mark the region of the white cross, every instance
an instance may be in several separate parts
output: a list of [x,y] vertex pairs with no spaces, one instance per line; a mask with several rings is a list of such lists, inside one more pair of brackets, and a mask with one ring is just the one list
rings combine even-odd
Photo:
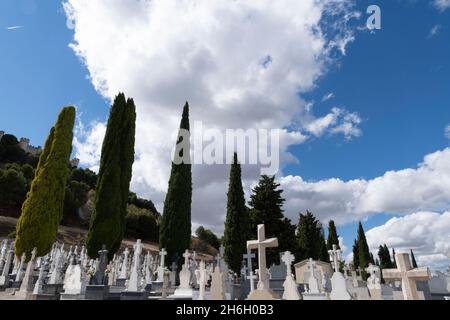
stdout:
[[186,249],[184,254],[183,255],[184,259],[185,257],[185,263],[184,263],[188,268],[189,262],[189,260],[190,254],[188,249]]
[[257,228],[258,239],[256,240],[247,241],[247,249],[258,249],[259,278],[258,287],[259,290],[269,290],[269,285],[267,277],[266,254],[266,248],[278,247],[278,239],[274,238],[266,239],[265,236],[265,228],[264,224],[260,224]]
[[247,249],[247,254],[245,254],[244,253],[243,258],[247,260],[248,278],[250,282],[250,292],[253,292],[254,290],[254,282],[255,276],[252,270],[252,258],[255,258],[256,256],[253,252],[252,254],[250,249]]
[[333,265],[335,272],[339,272],[339,264],[341,256],[341,250],[337,249],[337,245],[333,244],[333,249],[328,251],[329,255],[330,255],[330,259],[333,264]]
[[397,267],[397,269],[382,269],[383,277],[386,280],[401,280],[402,284],[402,288],[404,300],[419,300],[419,296],[417,290],[416,281],[427,281],[431,279],[431,274],[430,270],[426,267],[417,268],[413,269],[411,265],[411,261],[408,253],[397,253],[395,256]]
[[159,253],[160,257],[161,255],[160,266],[163,267],[164,267],[165,263],[165,257],[167,254],[166,250],[164,249],[166,248],[162,248]]
[[285,264],[287,268],[287,273],[288,275],[292,274],[291,266],[295,259],[294,255],[292,255],[290,251],[285,251],[287,252],[284,252],[281,258],[281,259]]

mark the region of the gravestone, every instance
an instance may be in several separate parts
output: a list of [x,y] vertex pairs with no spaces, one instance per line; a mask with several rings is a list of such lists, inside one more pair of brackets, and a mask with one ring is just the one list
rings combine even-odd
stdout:
[[5,263],[3,267],[2,272],[0,276],[0,289],[4,289],[8,287],[9,285],[9,276],[10,278],[9,272],[11,267],[11,263],[14,256],[13,243],[11,242],[8,249],[6,254]]
[[226,279],[224,274],[220,269],[219,265],[216,265],[216,266],[212,275],[211,288],[211,299],[214,300],[226,300]]
[[24,275],[24,268],[26,255],[23,253],[19,261],[20,261],[15,272],[15,277],[12,288],[20,288]]
[[180,300],[192,300],[193,295],[193,291],[190,286],[190,283],[191,273],[189,269],[189,259],[190,255],[188,250],[187,249],[183,255],[185,259],[185,261],[182,267],[182,269],[180,273],[180,283],[179,287],[175,290],[174,294],[168,297],[169,299]]
[[281,253],[280,256],[280,264],[276,265],[277,264],[274,264],[270,267],[268,271],[269,285],[272,290],[277,296],[282,297],[285,290],[284,288],[284,284],[286,280],[287,274],[286,267],[281,258]]
[[19,291],[15,292],[15,296],[19,298],[20,299],[25,299],[23,300],[29,299],[30,294],[31,294],[34,289],[33,280],[33,275],[36,256],[37,250],[38,249],[34,248],[31,254],[31,257],[27,265],[26,271],[23,278]]
[[208,276],[208,272],[205,268],[205,261],[201,260],[199,269],[195,270],[195,274],[197,281],[199,285],[199,295],[198,300],[205,300],[205,289]]
[[43,293],[49,295],[57,295],[61,293],[63,289],[63,274],[64,274],[63,270],[65,261],[65,257],[63,249],[63,245],[60,249],[55,248],[54,260],[52,266],[53,264],[53,269],[50,270],[49,279],[47,283],[43,285]]
[[247,299],[250,300],[274,300],[278,299],[274,292],[270,289],[269,284],[267,277],[266,258],[266,249],[276,247],[278,246],[278,238],[265,239],[265,228],[264,224],[260,224],[257,228],[258,239],[256,240],[247,241],[247,249],[257,249],[258,251],[259,280],[258,282],[257,289],[250,293]]
[[95,269],[95,273],[91,279],[91,283],[86,286],[85,297],[86,300],[105,300],[108,298],[109,288],[106,284],[105,273],[106,268],[108,263],[108,256],[107,258],[108,251],[105,245],[103,245],[101,250],[98,252],[99,256],[97,266]]
[[382,292],[380,276],[381,272],[379,267],[375,265],[369,264],[368,269],[367,267],[365,271],[370,275],[368,279],[367,280],[367,287],[370,293],[370,296],[372,300],[382,300]]
[[131,271],[130,278],[128,282],[127,290],[122,292],[121,296],[121,300],[147,300],[148,294],[142,287],[142,280],[143,280],[141,272],[141,262],[142,244],[140,238],[136,243],[134,247],[134,254],[133,263]]
[[301,300],[301,297],[298,291],[298,287],[295,280],[294,276],[293,276],[291,267],[293,262],[294,262],[295,258],[289,251],[287,251],[282,255],[281,259],[284,264],[285,264],[286,268],[286,277],[284,283],[283,282],[284,291],[282,295],[282,299],[285,300]]
[[152,282],[152,290],[156,292],[161,292],[163,284],[165,268],[165,257],[167,254],[165,248],[162,248],[159,253],[160,257],[160,261],[156,271],[157,275],[157,279],[156,280]]
[[327,296],[325,292],[320,291],[321,285],[320,287],[321,273],[316,270],[317,266],[315,261],[311,258],[309,259],[308,268],[309,268],[308,277],[307,282],[308,280],[307,286],[305,286],[305,290],[302,294],[303,296],[303,300],[326,300]]
[[84,297],[88,280],[82,264],[77,261],[73,255],[70,262],[70,263],[65,273],[64,282],[63,289],[64,287],[64,292],[60,294],[61,300],[80,300]]
[[145,288],[144,286],[145,291],[150,292],[151,292],[152,288],[153,277],[153,273],[151,268],[152,260],[153,259],[151,254],[150,251],[147,251],[147,253],[145,257],[145,263],[144,267],[145,277]]
[[330,295],[330,300],[351,300],[351,296],[347,290],[346,281],[343,275],[339,271],[339,264],[341,259],[340,254],[341,256],[341,250],[338,250],[336,245],[333,245],[333,249],[329,250],[330,260],[334,269],[333,275],[331,279],[331,283],[332,289]]
[[383,269],[382,271],[384,279],[388,281],[391,280],[401,280],[402,285],[403,299],[406,300],[421,300],[417,290],[416,283],[418,281],[427,281],[431,279],[431,275],[430,270],[426,267],[417,268],[413,269],[410,262],[409,254],[405,253],[396,253],[395,257],[397,265],[397,269]]
[[435,275],[430,279],[429,284],[430,289],[432,298],[434,300],[443,300],[445,296],[449,296],[450,294],[450,275],[447,275],[437,270],[436,275]]
[[256,257],[256,256],[253,252],[252,254],[250,249],[247,249],[247,253],[243,255],[244,261],[246,261],[247,265],[246,266],[246,271],[247,273],[244,279],[241,278],[240,299],[241,300],[245,300],[248,295],[255,290],[255,281],[256,277],[253,271],[252,260],[252,259]]
[[32,300],[59,300],[60,296],[59,293],[51,293],[49,294],[45,292],[44,288],[47,271],[50,264],[49,261],[49,257],[47,256],[48,257],[41,258],[41,265],[39,269],[39,274],[36,283],[34,284],[34,288],[33,293],[29,295],[29,299]]
[[5,238],[2,242],[0,249],[0,274],[2,273],[6,260],[8,249],[8,240],[6,239]]
[[125,287],[125,283],[128,278],[128,265],[129,251],[126,247],[123,253],[123,258],[119,276],[118,277],[116,282],[116,286],[121,287]]

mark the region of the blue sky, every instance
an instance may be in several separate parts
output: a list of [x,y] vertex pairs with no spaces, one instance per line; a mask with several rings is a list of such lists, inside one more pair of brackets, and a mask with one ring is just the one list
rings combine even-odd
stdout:
[[[316,84],[314,89],[303,95],[303,99],[314,102],[315,117],[325,116],[334,105],[353,112],[357,112],[362,120],[360,127],[363,134],[348,141],[337,135],[326,135],[310,139],[305,143],[289,147],[290,151],[299,158],[299,163],[289,165],[283,170],[284,174],[297,175],[308,181],[317,181],[335,177],[346,181],[359,178],[372,179],[383,175],[386,171],[417,167],[425,155],[447,148],[450,142],[443,133],[450,120],[450,9],[442,12],[431,5],[431,1],[400,1],[358,1],[358,8],[364,15],[365,9],[369,4],[379,4],[382,10],[382,29],[372,34],[366,31],[357,31],[355,41],[348,45],[346,55],[340,58]],[[66,27],[66,17],[60,1],[4,0],[0,2],[0,41],[2,45],[0,53],[0,94],[2,101],[0,112],[0,130],[30,138],[33,145],[42,145],[62,105],[76,104],[84,124],[94,121],[104,121],[108,113],[109,102],[94,89],[86,67],[69,46],[73,40],[74,32]],[[338,227],[338,233],[344,237],[345,245],[350,248],[357,228],[355,222]],[[383,224],[394,215],[388,213],[381,213],[371,216],[364,224],[367,229]],[[322,97],[332,92],[335,97],[322,103]],[[431,36],[433,28],[438,31]],[[7,29],[16,26],[20,28]]]

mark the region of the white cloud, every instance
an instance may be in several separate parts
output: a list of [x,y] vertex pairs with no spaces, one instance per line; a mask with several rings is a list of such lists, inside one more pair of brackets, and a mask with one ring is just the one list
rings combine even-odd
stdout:
[[305,125],[305,129],[312,134],[317,137],[321,137],[324,133],[335,134],[343,134],[347,140],[348,140],[354,137],[359,137],[362,133],[361,129],[357,128],[362,121],[360,117],[357,113],[350,113],[346,110],[341,108],[333,107],[331,112],[324,116],[319,118],[311,119],[307,119],[308,123]]
[[446,138],[450,139],[450,123],[445,129],[445,134]]
[[308,182],[297,176],[288,176],[280,178],[281,187],[285,190],[283,195],[286,199],[285,209],[289,217],[297,221],[298,211],[310,210],[323,221],[334,219],[338,224],[343,224],[364,219],[372,214],[385,213],[406,215],[421,210],[445,210],[450,208],[450,147],[425,156],[424,161],[414,169],[405,169],[397,171],[388,171],[382,176],[370,180],[360,179],[345,181],[336,178],[314,182]]
[[450,0],[434,0],[433,3],[433,4],[438,10],[442,12],[449,8],[450,8]]
[[397,218],[392,218],[383,225],[371,229],[366,232],[367,241],[371,250],[375,255],[378,250],[379,245],[385,244],[390,248],[395,248],[396,253],[405,252],[409,253],[411,248],[413,251],[419,266],[429,266],[435,270],[439,270],[446,269],[450,264],[450,210],[441,214],[434,212],[428,212],[424,211]]
[[429,33],[427,38],[429,39],[439,34],[442,28],[442,26],[438,24],[438,25],[433,26]]
[[[135,99],[137,110],[136,159],[133,170],[132,189],[142,195],[150,198],[161,208],[170,171],[171,151],[183,104],[187,99],[191,106],[191,121],[200,120],[212,128],[282,128],[295,127],[294,121],[299,114],[313,122],[315,118],[299,95],[315,88],[316,80],[325,75],[329,65],[335,62],[337,50],[345,54],[345,46],[355,38],[346,24],[358,15],[352,13],[352,0],[273,0],[247,1],[156,0],[150,1],[126,0],[67,0],[64,4],[70,27],[74,32],[73,50],[87,67],[91,80],[97,91],[111,101],[120,90]],[[193,203],[193,221],[222,228],[228,168],[193,167],[194,194]],[[76,144],[77,154],[83,164],[93,166],[98,153],[100,124],[93,124],[92,139],[89,133]],[[307,139],[303,131],[308,122],[304,122],[296,131],[284,131],[281,137],[283,161],[295,161],[294,157],[287,152],[289,145],[301,143]],[[354,136],[356,123],[345,119],[343,112],[333,129],[347,137]],[[257,179],[259,171],[254,167],[246,178],[246,183],[250,184]],[[327,31],[321,29],[325,21],[327,26]]]
[[15,30],[24,28],[24,26],[10,26],[5,29],[9,30]]
[[81,163],[88,167],[92,170],[98,172],[98,165],[101,153],[101,149],[104,136],[106,132],[106,125],[101,122],[93,122],[87,130],[84,126],[81,121],[78,121],[75,130],[75,135],[73,144],[75,148],[75,156],[79,159]]

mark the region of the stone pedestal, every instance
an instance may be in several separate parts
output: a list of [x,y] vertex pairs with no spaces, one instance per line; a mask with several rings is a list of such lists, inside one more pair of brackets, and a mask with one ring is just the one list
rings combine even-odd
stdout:
[[59,294],[53,295],[55,294],[30,294],[29,298],[26,300],[60,300],[60,296]]
[[60,296],[60,300],[82,300],[84,299],[84,295],[78,294],[71,294],[61,293]]
[[326,294],[324,293],[302,293],[303,300],[328,300],[328,298]]
[[279,300],[279,297],[271,290],[262,290],[256,289],[248,296],[247,300]]
[[89,285],[86,287],[85,300],[106,300],[108,299],[109,291],[109,287],[105,285]]
[[148,293],[145,291],[123,291],[120,296],[120,300],[147,300],[148,298]]
[[43,294],[51,295],[55,295],[60,294],[63,290],[63,284],[44,284],[43,287]]

